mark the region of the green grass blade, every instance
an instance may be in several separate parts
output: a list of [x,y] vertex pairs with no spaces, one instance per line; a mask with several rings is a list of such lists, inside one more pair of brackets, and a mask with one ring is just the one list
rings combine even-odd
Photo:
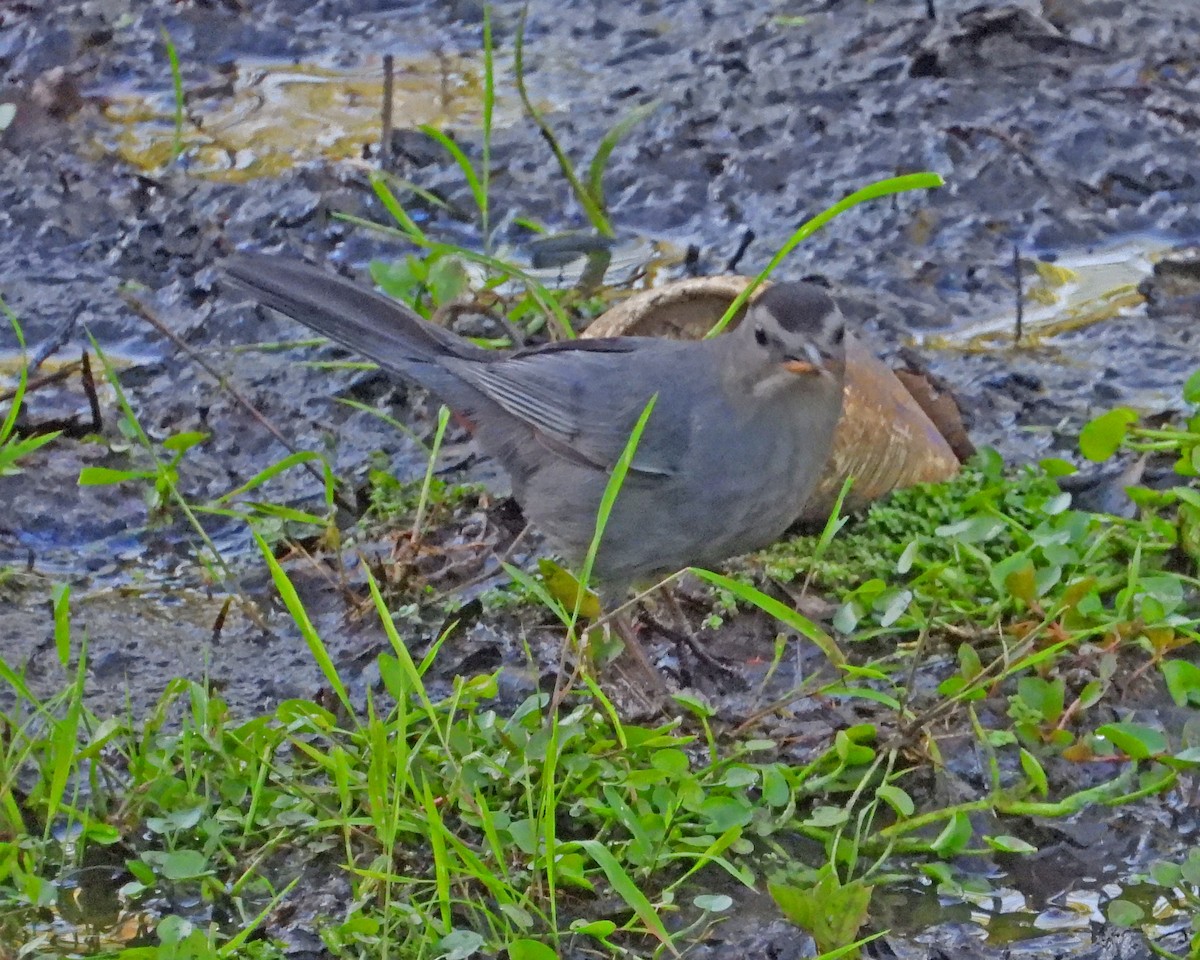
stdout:
[[350,716],[354,716],[355,712],[346,688],[328,651],[311,621],[290,579],[276,559],[270,547],[257,531],[251,531],[268,566],[273,582],[291,617],[326,681]]
[[444,438],[445,433],[450,420],[451,412],[445,405],[440,405],[438,413],[437,426],[424,477],[411,532],[411,540],[415,543],[419,541],[422,526],[429,499],[437,457]]
[[440,812],[429,785],[426,781],[423,785],[422,800],[428,827],[428,835],[434,868],[437,899],[440,910],[443,932],[447,933],[453,929],[452,904],[450,888],[450,874],[449,853],[445,837],[449,833],[441,817]]
[[858,204],[885,196],[918,189],[930,189],[942,186],[945,182],[940,175],[930,172],[922,172],[882,180],[857,190],[801,225],[773,257],[768,264],[734,300],[721,318],[707,333],[706,338],[720,334],[758,287],[800,243],[837,216]]
[[809,619],[786,605],[753,587],[712,571],[693,567],[689,571],[720,588],[728,590],[739,598],[757,607],[810,640],[819,647],[834,666],[843,666],[846,662],[846,658],[832,638]]
[[298,876],[268,901],[246,926],[217,949],[216,954],[221,960],[226,960],[236,957],[238,951],[245,947],[266,920],[304,877]]
[[577,621],[590,579],[603,534],[620,491],[634,458],[646,425],[657,402],[659,394],[655,393],[647,403],[634,426],[622,452],[612,469],[602,496],[592,537],[579,578],[581,588],[577,594],[572,623]]
[[223,504],[259,486],[296,465],[313,461],[319,461],[323,464],[327,492],[330,485],[334,483],[331,470],[324,456],[313,451],[300,451],[286,457],[261,471],[240,486],[222,495],[214,503]]
[[371,186],[377,197],[388,212],[400,225],[404,235],[417,244],[423,246],[427,246],[431,243],[426,235],[407,213],[388,185],[386,174],[375,171],[371,173],[369,180]]
[[[5,445],[15,429],[16,420],[20,414],[25,390],[28,378],[28,364],[23,361],[20,368],[17,385],[14,392],[9,411],[0,425],[0,445]],[[15,334],[19,348],[23,352],[26,348],[23,331],[18,318],[14,311],[0,298],[0,308],[7,318]]]
[[473,165],[462,149],[453,139],[437,128],[427,125],[422,125],[417,128],[427,136],[439,143],[454,159],[468,185],[482,218],[486,219],[488,202],[485,187]]
[[23,468],[16,466],[19,461],[57,438],[61,435],[61,431],[54,431],[49,433],[28,437],[19,441],[8,443],[0,442],[0,476],[5,476],[23,473]]
[[484,84],[482,106],[482,155],[481,170],[482,204],[480,209],[481,215],[481,229],[485,252],[490,252],[492,247],[489,204],[491,150],[494,119],[495,100],[494,48],[491,24],[491,6],[485,3],[483,10],[483,32]]
[[592,226],[604,237],[614,237],[615,233],[606,215],[589,191],[580,181],[569,158],[559,143],[551,127],[534,105],[528,93],[525,81],[524,64],[524,40],[527,12],[527,7],[522,7],[514,42],[514,74],[517,91],[524,110],[537,127],[559,165],[560,170]]
[[87,674],[87,646],[85,641],[81,646],[74,681],[68,689],[68,702],[66,714],[62,719],[54,722],[50,737],[52,762],[50,781],[47,788],[45,822],[46,837],[55,825],[55,820],[61,807],[71,773],[76,767],[76,755],[81,717],[83,712],[83,696]]
[[[431,448],[411,428],[396,418],[377,408],[350,398],[340,397],[335,401],[375,417],[381,420],[407,437],[423,451],[426,457],[431,456]],[[378,369],[377,365],[370,365]]]
[[163,27],[161,31],[166,48],[172,82],[174,102],[174,128],[171,159],[172,163],[176,162],[183,151],[183,130],[185,111],[185,97],[183,87],[180,63],[177,49],[167,29]]
[[649,932],[663,943],[673,955],[679,956],[663,923],[653,905],[613,855],[605,844],[597,840],[583,840],[578,842],[579,846],[587,852],[604,873],[614,890],[638,917]]
[[661,106],[661,100],[654,100],[636,108],[612,126],[602,139],[589,167],[587,182],[587,188],[594,201],[602,210],[606,209],[603,184],[603,175],[610,157],[617,144],[626,136],[631,129],[650,117]]

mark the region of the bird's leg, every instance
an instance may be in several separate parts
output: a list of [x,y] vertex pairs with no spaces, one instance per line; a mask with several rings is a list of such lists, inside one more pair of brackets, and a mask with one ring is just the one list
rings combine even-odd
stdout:
[[654,712],[665,712],[670,692],[659,670],[652,664],[629,616],[622,613],[615,615],[610,625],[622,642],[623,648],[611,663],[613,671],[624,683],[636,699]]
[[594,631],[606,630],[617,636],[622,647],[610,662],[613,673],[623,682],[632,696],[653,712],[665,712],[670,692],[659,670],[652,664],[639,637],[628,609],[631,603],[622,603],[628,592],[627,585],[615,586],[610,584],[599,590],[602,608],[609,612],[590,628]]
[[674,593],[669,587],[664,587],[660,592],[672,614],[674,621],[678,625],[676,629],[663,628],[661,624],[657,625],[678,647],[686,646],[701,662],[720,675],[736,678],[745,684],[745,678],[736,665],[727,663],[709,653],[695,635],[686,614]]

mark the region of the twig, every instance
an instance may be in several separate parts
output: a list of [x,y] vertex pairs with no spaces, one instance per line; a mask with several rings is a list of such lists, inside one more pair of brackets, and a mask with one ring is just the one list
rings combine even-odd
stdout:
[[391,146],[393,131],[394,66],[394,54],[388,53],[383,56],[383,69],[384,73],[383,84],[382,123],[381,139],[379,151],[379,165],[381,169],[386,169],[391,159]]
[[98,433],[102,430],[103,424],[102,410],[97,393],[94,376],[91,367],[89,353],[84,349],[80,360],[82,385],[90,407],[92,418],[92,431]]
[[[233,386],[227,378],[163,323],[147,304],[133,296],[127,294],[123,296],[128,305],[161,334],[166,337],[215,380],[220,387],[224,390],[292,454],[298,454],[298,450],[274,424]],[[352,513],[356,512],[356,505],[335,488],[334,496],[341,507]],[[301,466],[323,485],[326,481],[322,472],[309,461],[302,461]]]
[[748,228],[744,231],[737,247],[729,259],[725,266],[725,272],[733,272],[741,261],[750,246],[756,238],[756,234],[753,230]]
[[1013,244],[1013,270],[1016,295],[1015,330],[1015,343],[1020,344],[1023,333],[1023,280],[1020,254],[1018,246]]
[[[80,369],[80,363],[72,361],[53,373],[27,381],[23,392],[27,395],[40,388],[65,380]],[[0,393],[0,402],[6,402],[15,398],[17,392],[15,388]]]

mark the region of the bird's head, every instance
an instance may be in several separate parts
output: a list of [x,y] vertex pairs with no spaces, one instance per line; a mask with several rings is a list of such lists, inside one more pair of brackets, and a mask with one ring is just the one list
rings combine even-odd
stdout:
[[789,378],[799,378],[808,382],[842,382],[844,374],[846,325],[840,309],[824,288],[811,282],[773,284],[753,301],[737,331],[744,345],[742,349],[768,370],[766,378],[773,385],[788,383]]

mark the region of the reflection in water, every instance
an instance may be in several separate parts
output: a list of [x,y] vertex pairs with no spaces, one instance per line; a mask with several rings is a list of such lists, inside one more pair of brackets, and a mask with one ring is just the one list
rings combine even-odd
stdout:
[[[362,158],[366,147],[378,145],[381,128],[381,107],[384,84],[382,58],[374,57],[349,70],[312,63],[240,63],[230,83],[204,97],[189,93],[182,135],[184,160],[191,175],[241,182],[276,175],[293,166],[316,159],[349,160]],[[428,55],[395,61],[393,118],[396,127],[478,127],[481,122],[483,73],[474,60],[463,55]],[[173,92],[168,88],[151,92],[106,90],[113,137],[102,145],[142,170],[157,170],[170,162],[175,140]],[[499,97],[493,125],[502,126],[516,121],[516,106]]]

